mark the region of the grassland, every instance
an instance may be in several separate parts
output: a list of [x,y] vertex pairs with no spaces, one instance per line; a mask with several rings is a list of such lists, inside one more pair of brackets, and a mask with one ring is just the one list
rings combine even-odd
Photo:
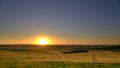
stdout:
[[0,62],[0,68],[120,68],[120,64],[118,63],[87,63],[73,62]]
[[[44,46],[26,45],[11,45],[3,46],[5,45],[1,46],[0,47],[0,68],[120,68],[120,60],[119,56],[120,56],[119,50],[119,46],[115,47],[110,47],[109,49],[109,46],[105,47],[107,46],[98,47],[100,46],[95,47],[91,46]],[[68,51],[79,50],[80,48],[80,52],[83,49],[88,49],[88,52],[81,52],[65,54],[61,52],[68,50]]]

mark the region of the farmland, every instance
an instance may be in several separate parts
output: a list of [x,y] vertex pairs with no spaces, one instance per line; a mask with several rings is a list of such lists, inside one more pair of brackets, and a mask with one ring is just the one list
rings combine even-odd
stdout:
[[[30,45],[1,45],[0,48],[0,66],[1,66],[0,68],[27,68],[25,67],[30,68],[57,68],[81,68],[79,67],[85,68],[87,67],[92,68],[94,66],[96,68],[115,68],[120,67],[120,60],[119,56],[120,56],[119,46],[91,46],[73,45],[68,45],[70,46],[64,45],[50,45],[46,46]],[[85,52],[80,52],[83,50],[88,50]],[[70,52],[68,53],[62,53],[64,52]]]

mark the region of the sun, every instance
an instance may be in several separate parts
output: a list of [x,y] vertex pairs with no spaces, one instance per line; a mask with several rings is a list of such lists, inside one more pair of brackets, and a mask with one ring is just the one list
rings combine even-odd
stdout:
[[46,38],[41,38],[37,40],[37,44],[42,45],[46,45],[50,44],[50,40],[49,40]]
[[47,45],[52,45],[53,43],[52,44],[52,39],[48,37],[39,37],[34,40],[34,44],[40,45],[44,45],[42,46]]
[[43,45],[47,45],[48,44],[48,40],[46,39],[40,39],[38,42],[38,44]]

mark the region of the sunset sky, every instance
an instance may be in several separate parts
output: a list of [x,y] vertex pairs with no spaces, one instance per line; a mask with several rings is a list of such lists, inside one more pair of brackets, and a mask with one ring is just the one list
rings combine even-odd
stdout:
[[120,0],[0,0],[0,44],[33,44],[37,39],[42,38],[44,37],[50,39],[48,40],[52,42],[52,44],[120,44]]

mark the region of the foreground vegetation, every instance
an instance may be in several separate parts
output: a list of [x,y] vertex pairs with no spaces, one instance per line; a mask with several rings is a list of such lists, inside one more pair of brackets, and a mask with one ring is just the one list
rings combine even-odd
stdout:
[[[40,46],[36,46],[30,45],[32,46],[25,45],[17,46],[19,45],[9,46],[2,45],[4,46],[0,46],[0,68],[120,68],[120,57],[119,59],[120,54],[120,50],[118,46],[112,47],[104,46],[98,47],[100,46],[77,46],[45,46],[47,47]],[[86,49],[90,49],[88,50],[86,52]],[[84,48],[84,50],[80,50]]]
[[39,62],[0,62],[0,68],[120,68],[120,63],[87,63],[73,62],[41,62],[37,61]]

